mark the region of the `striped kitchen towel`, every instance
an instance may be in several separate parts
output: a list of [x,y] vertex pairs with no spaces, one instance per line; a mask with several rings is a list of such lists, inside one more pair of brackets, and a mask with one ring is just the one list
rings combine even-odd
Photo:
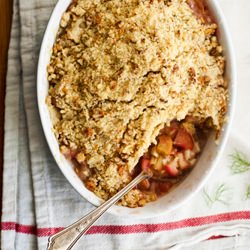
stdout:
[[[36,97],[36,68],[41,39],[51,12],[56,2],[55,0],[15,0],[11,40],[9,52],[8,71],[6,91],[4,171],[3,188],[3,203],[1,229],[1,249],[5,250],[10,249],[46,249],[47,240],[50,235],[70,224],[94,208],[73,189],[60,172],[53,159],[45,141],[38,113]],[[110,250],[122,249],[126,250],[151,249],[250,249],[250,135],[249,131],[250,123],[249,109],[250,105],[250,89],[249,85],[250,77],[250,33],[246,30],[250,20],[250,2],[246,0],[220,0],[231,29],[237,51],[239,78],[239,89],[237,103],[237,110],[232,131],[225,152],[213,174],[203,189],[182,207],[168,214],[150,219],[135,219],[118,217],[107,214],[83,236],[74,249],[97,249]]]

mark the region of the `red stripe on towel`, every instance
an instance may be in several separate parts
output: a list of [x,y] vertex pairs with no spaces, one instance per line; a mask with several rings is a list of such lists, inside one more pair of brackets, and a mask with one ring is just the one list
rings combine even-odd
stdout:
[[[193,227],[207,225],[215,223],[231,221],[236,220],[241,220],[250,219],[250,211],[244,211],[240,212],[236,212],[226,213],[216,215],[185,219],[180,221],[155,224],[145,224],[123,225],[108,225],[92,226],[87,234],[124,234],[147,233],[152,233],[164,231],[174,230],[189,227]],[[42,237],[49,236],[59,231],[64,228],[37,228],[36,226],[19,224],[14,222],[1,222],[1,231],[15,231],[19,233],[28,234],[34,235],[38,237]]]
[[38,237],[44,237],[49,236],[63,229],[62,227],[60,228],[37,228],[36,226],[19,224],[14,222],[2,222],[1,225],[1,230],[4,231],[15,231],[19,233],[28,234],[34,235]]
[[207,239],[208,240],[214,240],[224,238],[231,237],[229,236],[218,235],[216,236],[212,236]]

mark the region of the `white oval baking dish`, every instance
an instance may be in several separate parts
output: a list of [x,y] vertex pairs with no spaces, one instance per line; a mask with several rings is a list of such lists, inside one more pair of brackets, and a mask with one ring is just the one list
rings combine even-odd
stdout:
[[[195,167],[186,179],[169,193],[156,201],[148,204],[144,207],[140,208],[130,208],[118,206],[114,206],[108,210],[110,213],[122,216],[134,216],[140,218],[144,218],[151,217],[165,213],[175,209],[181,206],[190,198],[201,189],[215,167],[219,158],[222,153],[227,140],[231,124],[235,102],[236,88],[236,68],[233,48],[229,31],[227,27],[226,22],[220,7],[216,0],[209,0],[208,4],[219,26],[219,38],[221,43],[224,48],[226,60],[226,77],[229,83],[229,91],[230,95],[228,115],[228,122],[224,125],[219,144],[215,144],[213,135],[210,136],[201,156]],[[52,129],[53,126],[50,117],[50,113],[45,101],[48,93],[47,66],[49,63],[52,49],[56,36],[62,14],[65,12],[72,0],[59,0],[52,14],[43,38],[38,65],[37,78],[37,96],[40,115],[43,128],[48,144],[57,164],[67,179],[80,195],[93,204],[97,206],[102,202],[95,194],[86,189],[84,185],[73,170],[72,166],[59,151],[59,146]]]

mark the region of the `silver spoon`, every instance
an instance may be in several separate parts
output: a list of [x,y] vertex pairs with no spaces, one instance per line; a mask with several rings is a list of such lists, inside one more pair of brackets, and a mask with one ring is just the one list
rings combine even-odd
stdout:
[[80,238],[110,207],[122,198],[122,197],[143,180],[152,177],[152,173],[150,172],[143,171],[126,186],[111,198],[98,207],[88,214],[76,222],[59,232],[53,235],[49,238],[48,243],[47,250],[67,250],[71,249],[74,245]]

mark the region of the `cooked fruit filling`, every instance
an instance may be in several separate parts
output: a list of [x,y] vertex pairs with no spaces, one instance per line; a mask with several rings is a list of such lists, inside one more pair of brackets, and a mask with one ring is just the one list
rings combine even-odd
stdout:
[[[193,123],[185,121],[181,122],[173,121],[170,126],[163,128],[157,138],[157,144],[151,145],[147,153],[144,154],[140,161],[136,174],[142,170],[150,169],[153,173],[153,177],[149,180],[145,180],[137,186],[139,190],[151,190],[158,196],[167,192],[173,185],[181,180],[192,168],[195,164],[205,137],[205,132],[201,133],[202,129],[199,127],[197,128]],[[199,136],[198,138],[197,131],[199,129]]]

